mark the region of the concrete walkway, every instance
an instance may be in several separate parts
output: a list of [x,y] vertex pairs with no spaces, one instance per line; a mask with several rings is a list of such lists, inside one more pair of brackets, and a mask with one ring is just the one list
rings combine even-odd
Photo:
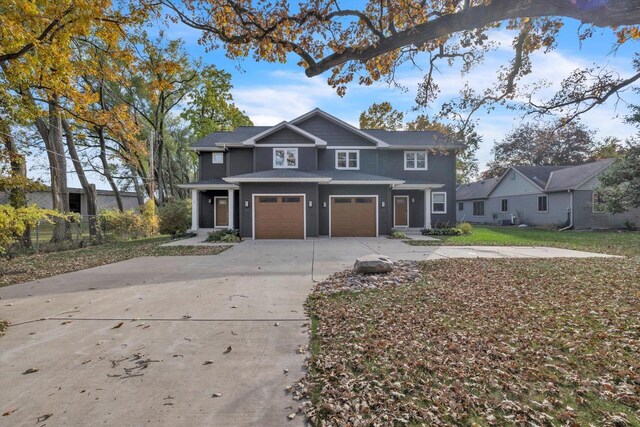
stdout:
[[[0,289],[0,317],[14,324],[0,340],[0,367],[1,413],[11,412],[0,419],[0,425],[41,425],[47,415],[46,425],[184,425],[257,426],[304,425],[301,415],[288,422],[287,415],[296,411],[297,405],[284,390],[303,375],[303,355],[296,350],[308,343],[308,326],[302,303],[316,281],[336,271],[351,267],[356,256],[379,252],[397,259],[423,260],[456,257],[578,257],[602,255],[548,248],[502,247],[415,247],[387,238],[346,238],[297,241],[245,241],[216,256],[144,257]],[[22,374],[30,368],[38,369],[36,373]]]

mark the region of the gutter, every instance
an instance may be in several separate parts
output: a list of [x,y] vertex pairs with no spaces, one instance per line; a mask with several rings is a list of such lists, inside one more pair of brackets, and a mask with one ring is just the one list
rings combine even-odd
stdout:
[[572,229],[574,226],[574,195],[572,190],[567,190],[570,195],[570,210],[569,225],[559,230],[560,232]]

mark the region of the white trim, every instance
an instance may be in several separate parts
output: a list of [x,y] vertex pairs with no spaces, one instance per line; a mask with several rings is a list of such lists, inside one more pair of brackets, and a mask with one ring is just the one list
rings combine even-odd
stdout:
[[331,205],[332,207],[331,199],[334,198],[375,198],[376,208],[376,217],[375,221],[376,233],[375,237],[379,237],[379,204],[378,195],[329,195],[329,237],[332,237],[331,230],[332,219],[331,212]]
[[[549,211],[549,199],[548,195],[544,194],[542,195],[538,195],[536,201],[537,199],[537,212],[540,213],[548,213]],[[546,210],[539,210],[539,206],[540,206],[539,200],[541,197],[545,197],[546,199]]]
[[417,190],[434,189],[438,189],[444,187],[444,184],[407,184],[403,183],[394,187],[394,190]]
[[[214,196],[214,228],[229,227],[230,222],[229,219],[229,200],[228,196]],[[218,225],[217,220],[217,200],[220,199],[227,199],[227,207],[228,211],[227,216],[227,225]]]
[[276,144],[262,144],[258,143],[252,148],[286,148],[290,147],[295,148],[316,148],[316,145],[312,143],[303,144],[299,143],[288,144],[284,143]]
[[391,185],[393,186],[402,184],[405,181],[397,180],[399,181],[391,180],[331,180],[325,184],[332,185],[347,185],[351,184],[358,185]]
[[[409,210],[409,196],[407,195],[395,195],[397,196],[393,196],[393,216],[394,228],[408,228],[409,226],[409,217],[410,219]],[[406,206],[407,208],[407,212],[406,225],[397,225],[396,222],[396,199],[398,198],[406,198],[407,201]]]
[[273,193],[269,194],[261,193],[251,193],[252,213],[252,239],[255,240],[255,197],[260,197],[264,196],[268,197],[272,196],[276,197],[283,196],[302,196],[303,200],[302,206],[303,212],[303,239],[306,240],[307,236],[306,224],[307,216],[307,211],[306,194],[302,193]]
[[[404,160],[403,166],[405,171],[424,171],[428,170],[428,155],[427,150],[404,150],[403,162]],[[407,167],[407,154],[414,153],[416,156],[414,160],[415,167]],[[425,168],[418,168],[417,165],[418,161],[417,154],[424,154],[425,158]]]
[[349,130],[375,143],[379,147],[389,147],[389,144],[359,129],[342,120],[323,111],[317,108],[296,118],[290,121],[289,123],[294,124],[303,121],[308,118],[316,114],[321,116],[348,130]]
[[451,150],[462,149],[462,146],[458,145],[449,146],[445,144],[439,145],[391,145],[385,149],[392,150],[403,150],[416,151],[414,150],[421,151],[430,151],[428,150],[436,151],[445,149],[446,150]]
[[431,229],[432,227],[431,214],[431,206],[430,202],[431,198],[431,190],[429,187],[428,189],[424,189],[424,202],[425,208],[424,206],[425,218],[425,229]]
[[311,134],[297,127],[291,123],[284,121],[257,134],[241,142],[243,145],[250,146],[260,145],[256,141],[271,134],[276,132],[281,129],[286,127],[299,134],[313,141],[313,144],[320,146],[325,146],[327,145],[326,141]]
[[378,148],[375,146],[350,146],[346,145],[348,146],[326,146],[325,148],[328,150],[375,150]]
[[[334,155],[335,159],[335,170],[360,170],[360,157],[359,150],[345,149],[340,150],[336,150]],[[346,153],[346,166],[342,167],[338,165],[339,159],[338,160],[339,153]],[[356,154],[356,163],[357,163],[356,167],[349,167],[349,160],[350,162],[349,156],[352,152]]]
[[[273,148],[272,153],[273,169],[298,169],[299,161],[299,153],[297,147],[288,148],[279,146]],[[276,151],[284,149],[284,166],[276,166]],[[287,150],[291,150],[295,151],[295,166],[287,166]]]
[[199,226],[199,193],[197,189],[191,189],[191,197],[192,219],[192,225],[191,230],[198,230]]
[[238,189],[238,186],[231,184],[178,184],[177,187],[186,189],[209,190],[216,190],[223,189],[221,190],[230,189]]
[[[224,152],[212,152],[211,159],[211,163],[214,164],[224,164]],[[222,160],[219,162],[213,161],[215,160],[215,156],[219,154],[220,156],[221,154]]]
[[252,177],[240,178],[228,177],[222,179],[231,183],[260,182],[306,182],[329,183],[331,180],[331,178],[326,177],[292,178],[288,178],[284,177],[278,178],[250,178]]
[[235,214],[234,209],[235,201],[235,190],[229,188],[228,193],[228,226],[231,230],[235,229],[235,223],[234,225],[235,219],[234,220]]
[[227,151],[223,148],[215,147],[188,147],[188,149],[193,151],[200,152],[222,152]]
[[[437,214],[447,214],[447,193],[445,192],[432,192],[431,195],[431,209],[432,213]],[[443,194],[444,196],[444,211],[440,211],[436,212],[434,209],[434,200],[433,196],[437,194]]]

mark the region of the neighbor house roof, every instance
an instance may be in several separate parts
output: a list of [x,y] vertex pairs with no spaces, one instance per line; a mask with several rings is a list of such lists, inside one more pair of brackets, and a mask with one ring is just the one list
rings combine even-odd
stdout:
[[191,149],[198,151],[222,151],[228,146],[240,147],[253,145],[259,139],[283,128],[288,128],[311,140],[320,146],[328,145],[325,141],[309,132],[300,129],[297,125],[310,117],[318,115],[330,121],[336,125],[346,129],[376,144],[378,148],[395,149],[425,149],[434,148],[455,149],[464,148],[463,144],[453,141],[449,141],[442,133],[435,131],[390,131],[374,129],[359,129],[317,108],[290,121],[282,122],[274,126],[241,126],[232,131],[219,131],[211,133],[192,144]]
[[482,199],[487,198],[489,193],[494,187],[499,180],[499,178],[495,177],[471,183],[465,184],[461,184],[456,190],[456,200],[463,200]]
[[531,181],[541,189],[544,189],[547,183],[552,172],[569,167],[567,166],[513,166],[511,167],[519,172]]
[[604,159],[602,160],[577,166],[568,167],[558,170],[552,172],[546,185],[545,191],[550,192],[575,189],[579,187],[587,181],[614,163],[615,159]]

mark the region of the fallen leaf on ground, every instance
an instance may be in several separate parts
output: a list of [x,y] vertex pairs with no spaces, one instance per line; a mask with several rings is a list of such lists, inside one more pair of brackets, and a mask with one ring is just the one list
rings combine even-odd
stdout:
[[28,369],[22,373],[24,375],[38,372],[40,370],[36,368],[30,368]]
[[111,329],[117,329],[123,326],[124,322],[119,322],[119,323],[112,327]]

